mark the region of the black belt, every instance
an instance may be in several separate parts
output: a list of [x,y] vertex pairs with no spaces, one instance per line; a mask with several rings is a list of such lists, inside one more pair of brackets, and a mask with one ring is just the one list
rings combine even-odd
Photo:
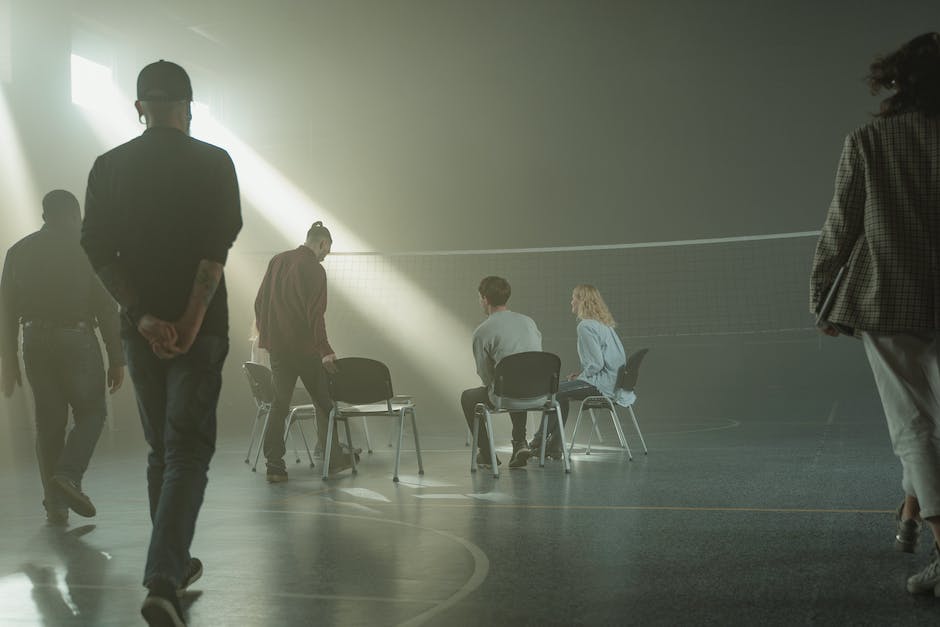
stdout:
[[59,321],[53,321],[37,319],[31,319],[23,321],[23,327],[26,328],[50,330],[93,330],[93,325],[87,321],[73,321],[69,322]]

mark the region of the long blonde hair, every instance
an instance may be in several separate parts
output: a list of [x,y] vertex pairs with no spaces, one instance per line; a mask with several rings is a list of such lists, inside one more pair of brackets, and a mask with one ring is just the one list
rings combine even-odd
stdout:
[[575,287],[573,291],[574,298],[578,301],[578,305],[576,315],[580,320],[589,319],[596,320],[612,328],[616,327],[616,322],[597,288],[592,285],[586,284],[580,284]]

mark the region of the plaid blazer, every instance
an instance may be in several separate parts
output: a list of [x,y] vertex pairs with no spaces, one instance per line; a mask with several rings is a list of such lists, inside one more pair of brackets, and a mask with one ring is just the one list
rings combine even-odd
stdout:
[[816,313],[841,265],[849,264],[828,319],[861,331],[896,332],[940,329],[940,118],[929,118],[919,113],[907,113],[876,120],[855,130],[846,137],[836,176],[834,195],[816,249],[810,281],[810,310]]

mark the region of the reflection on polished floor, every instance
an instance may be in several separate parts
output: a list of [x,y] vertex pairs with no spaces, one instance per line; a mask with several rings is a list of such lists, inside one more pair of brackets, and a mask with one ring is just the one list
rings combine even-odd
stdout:
[[[899,472],[878,414],[836,413],[829,407],[806,407],[801,416],[676,417],[643,423],[651,454],[628,461],[611,431],[589,457],[576,446],[572,474],[565,476],[559,461],[510,472],[505,463],[499,480],[482,471],[471,477],[462,434],[422,436],[427,475],[417,477],[414,454],[403,451],[401,484],[391,482],[391,448],[364,455],[358,476],[347,473],[326,484],[307,464],[290,465],[290,482],[271,486],[244,465],[243,436],[221,440],[192,552],[205,562],[205,574],[183,600],[191,626],[370,625],[800,625],[805,624],[936,625],[940,619],[940,599],[910,597],[904,589],[905,578],[927,561],[927,537],[915,557],[893,551],[893,509],[899,496]],[[104,435],[84,485],[98,507],[98,518],[86,520],[73,515],[66,530],[44,526],[35,465],[25,452],[0,477],[3,508],[0,542],[0,625],[60,625],[119,626],[140,624],[141,572],[149,528],[144,485],[144,450],[138,440]],[[375,427],[373,439],[386,435]]]

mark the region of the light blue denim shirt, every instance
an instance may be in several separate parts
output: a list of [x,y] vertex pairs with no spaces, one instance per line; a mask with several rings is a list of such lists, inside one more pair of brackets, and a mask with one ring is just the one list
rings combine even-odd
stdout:
[[617,395],[614,395],[618,371],[626,362],[626,354],[623,346],[614,329],[597,320],[585,319],[579,322],[577,328],[577,347],[582,369],[577,379],[590,383],[604,395],[613,396],[617,403],[626,406],[632,404],[636,397],[632,391],[617,390]]

